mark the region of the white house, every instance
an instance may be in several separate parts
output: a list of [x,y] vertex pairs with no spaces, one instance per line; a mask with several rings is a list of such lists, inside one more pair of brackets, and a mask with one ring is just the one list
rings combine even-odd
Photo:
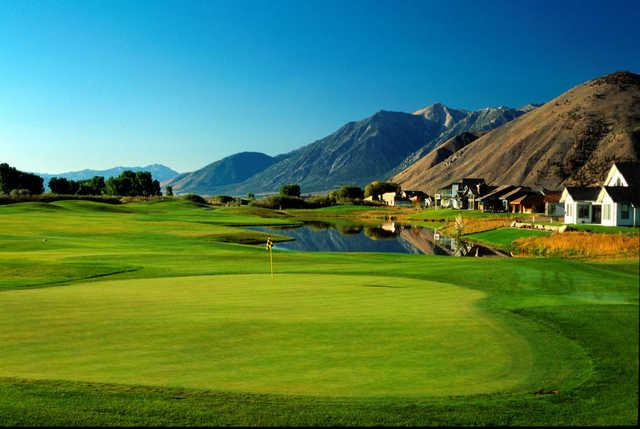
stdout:
[[382,194],[382,199],[385,203],[385,204],[390,206],[411,207],[413,203],[408,198],[404,198],[399,194],[395,192],[387,192]]
[[564,224],[593,223],[600,223],[600,206],[594,204],[600,189],[596,187],[565,187],[560,198],[559,202],[564,204]]
[[602,209],[601,224],[608,226],[636,226],[640,225],[640,199],[637,193],[634,195],[631,188],[620,186],[614,187],[604,186],[600,191],[596,200],[597,203],[601,204]]
[[595,188],[566,187],[563,191],[560,200],[565,206],[564,224],[592,223],[610,226],[640,226],[640,163],[634,162],[616,162],[611,167],[605,179],[603,186]]

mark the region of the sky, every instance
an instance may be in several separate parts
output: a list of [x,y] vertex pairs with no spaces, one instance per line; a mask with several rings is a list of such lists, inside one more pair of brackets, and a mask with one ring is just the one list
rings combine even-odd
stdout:
[[546,101],[582,82],[620,69],[640,73],[640,1],[471,0],[467,1],[319,1],[309,0],[287,1],[186,1],[103,0],[57,1],[0,0],[0,160],[25,171],[56,173],[72,170],[163,163],[181,172],[192,171],[221,158],[242,151],[258,151],[273,155],[287,152],[328,135],[347,122],[362,119],[380,110],[411,112],[439,101],[453,108],[475,109],[500,105],[515,106]]

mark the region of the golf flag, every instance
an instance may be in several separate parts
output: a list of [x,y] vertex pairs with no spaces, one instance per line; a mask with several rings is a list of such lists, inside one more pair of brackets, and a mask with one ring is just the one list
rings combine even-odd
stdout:
[[273,278],[273,267],[272,250],[273,244],[272,240],[270,236],[268,236],[266,246],[267,251],[268,249],[269,255],[269,261],[271,277]]

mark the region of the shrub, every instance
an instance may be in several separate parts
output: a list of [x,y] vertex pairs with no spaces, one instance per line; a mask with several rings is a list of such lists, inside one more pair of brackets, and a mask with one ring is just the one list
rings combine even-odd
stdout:
[[308,203],[304,200],[298,197],[294,197],[285,195],[274,195],[276,196],[271,196],[258,200],[254,200],[251,205],[264,208],[275,209],[305,208],[309,208]]
[[207,205],[207,203],[205,199],[200,196],[196,194],[187,194],[183,196],[182,197],[182,198],[188,201],[190,201],[194,203],[205,205]]

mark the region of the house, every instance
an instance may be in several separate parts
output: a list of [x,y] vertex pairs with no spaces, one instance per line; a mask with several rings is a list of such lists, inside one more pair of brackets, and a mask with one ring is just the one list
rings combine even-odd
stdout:
[[633,190],[632,187],[620,186],[603,186],[598,194],[595,202],[601,206],[601,224],[608,226],[636,226],[640,225],[640,193]]
[[522,193],[514,199],[509,202],[511,213],[538,213],[543,211],[544,207],[544,195],[540,192],[528,190]]
[[467,208],[468,202],[468,198],[464,196],[465,192],[470,188],[476,187],[476,185],[484,183],[484,179],[478,178],[463,178],[462,180],[453,182],[442,188],[441,187],[434,196],[434,200],[436,207],[462,209]]
[[504,186],[499,186],[489,191],[486,194],[479,197],[477,199],[478,208],[483,211],[498,212],[505,211],[508,209],[504,205],[504,203],[501,199],[502,196],[509,193],[517,187],[513,185],[502,185]]
[[598,196],[600,188],[594,187],[565,187],[560,198],[559,202],[564,204],[565,209],[564,220],[564,224],[593,223],[601,223],[601,218],[600,205],[598,204],[594,207],[594,203]]
[[564,204],[559,202],[562,194],[562,191],[555,191],[543,190],[544,198],[544,212],[546,216],[555,217],[559,217],[564,216]]
[[463,192],[463,196],[467,201],[466,205],[468,210],[479,210],[479,198],[483,195],[485,195],[497,188],[496,186],[491,186],[484,183],[478,183],[473,186],[467,186]]
[[575,187],[565,187],[560,200],[565,206],[564,224],[588,223],[601,224],[607,226],[640,226],[640,162],[614,162],[609,170],[602,186],[585,188]]
[[411,200],[402,196],[402,193],[392,192],[387,192],[382,194],[382,201],[384,201],[386,205],[390,206],[407,207],[411,207],[413,204]]
[[431,197],[423,191],[407,190],[403,190],[402,193],[402,197],[411,201],[413,205],[423,207],[428,207],[431,205],[432,201]]

